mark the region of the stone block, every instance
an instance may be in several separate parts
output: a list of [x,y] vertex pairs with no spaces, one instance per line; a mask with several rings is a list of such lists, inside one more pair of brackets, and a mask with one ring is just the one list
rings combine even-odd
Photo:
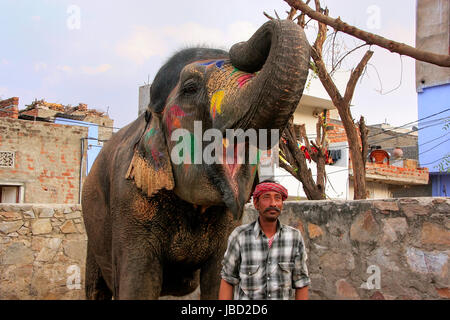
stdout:
[[371,242],[376,241],[380,233],[380,228],[378,224],[370,211],[366,211],[364,214],[360,214],[355,220],[351,226],[350,231],[350,238],[355,241],[362,242]]
[[406,259],[409,266],[412,271],[417,273],[426,274],[433,274],[444,278],[447,274],[448,262],[448,252],[433,251],[435,252],[428,252],[412,247],[408,247],[406,250]]
[[384,296],[381,292],[377,291],[369,297],[371,298],[369,299],[374,300],[386,300]]
[[367,264],[370,265],[375,265],[391,271],[397,272],[401,271],[397,265],[392,259],[396,259],[396,257],[393,257],[390,253],[389,249],[387,248],[382,247],[375,249],[367,258]]
[[427,206],[423,206],[421,203],[417,202],[418,203],[410,203],[402,204],[401,207],[402,210],[407,217],[412,218],[417,215],[428,215],[429,213],[429,209],[431,209]]
[[79,211],[74,211],[74,212],[67,214],[65,214],[64,218],[67,219],[71,219],[80,218],[81,216],[81,212]]
[[76,227],[75,226],[74,222],[71,220],[69,220],[62,224],[60,228],[61,232],[66,234],[69,233],[77,233],[78,231]]
[[341,271],[339,270],[348,271],[352,271],[355,267],[354,258],[352,254],[347,252],[328,252],[321,256],[319,260],[320,262],[320,266],[325,269],[330,269],[334,271]]
[[68,257],[74,260],[80,261],[80,262],[84,260],[86,257],[86,242],[83,240],[80,240],[76,241],[64,241],[63,246],[64,254]]
[[55,212],[56,211],[52,208],[48,208],[44,207],[38,210],[39,212],[39,218],[52,218],[54,216]]
[[33,235],[47,234],[51,233],[53,228],[52,227],[50,220],[51,219],[37,219],[31,222],[31,227]]
[[0,233],[5,234],[10,234],[10,233],[18,231],[23,225],[24,224],[23,221],[8,221],[4,222],[0,222]]
[[344,279],[341,279],[336,282],[336,294],[338,298],[345,300],[359,300],[360,298],[355,288]]
[[322,236],[324,234],[322,230],[319,226],[314,224],[308,223],[308,229],[309,237],[312,239]]
[[393,242],[397,241],[397,234],[398,234],[402,236],[407,232],[408,226],[406,219],[407,218],[399,217],[397,218],[392,218],[384,219],[383,222],[383,236],[382,240],[385,241],[389,242]]
[[34,259],[33,252],[31,248],[26,246],[20,242],[14,242],[10,245],[9,245],[0,257],[0,265],[14,265],[31,264]]
[[31,210],[27,210],[29,211],[24,211],[23,214],[24,219],[35,219],[35,217],[36,217],[34,212]]
[[21,214],[17,212],[0,212],[0,221],[14,221],[21,220],[22,218]]
[[440,297],[446,299],[450,299],[450,288],[436,288],[436,291]]
[[374,207],[382,213],[387,214],[388,214],[391,212],[395,212],[399,211],[399,208],[397,202],[393,201],[374,201]]
[[450,246],[450,231],[445,229],[438,225],[426,221],[423,225],[421,233],[421,241],[423,244],[427,244],[442,245],[448,247]]

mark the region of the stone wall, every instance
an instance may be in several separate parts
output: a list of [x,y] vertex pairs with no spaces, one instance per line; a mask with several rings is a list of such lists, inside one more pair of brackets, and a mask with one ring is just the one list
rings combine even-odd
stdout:
[[[312,282],[310,294],[312,299],[433,299],[450,298],[450,284],[448,262],[450,251],[450,198],[404,198],[402,199],[346,201],[311,201],[286,203],[280,219],[285,223],[297,228],[302,232],[308,252],[308,265]],[[245,220],[249,221],[257,215],[254,209],[249,208]],[[377,274],[380,281],[376,282]]]
[[[448,261],[450,250],[450,198],[405,198],[382,200],[286,202],[281,218],[282,222],[299,229],[303,234],[308,256],[308,265],[312,282],[310,292],[311,299],[450,299],[450,284]],[[84,273],[86,242],[79,205],[0,205],[0,299],[83,299]],[[253,206],[247,206],[243,220],[244,224],[251,221],[258,215]],[[198,297],[198,291],[189,297]]]
[[56,205],[0,204],[0,300],[21,299],[84,299],[83,281],[84,277],[86,249],[86,237],[82,218],[80,205]]

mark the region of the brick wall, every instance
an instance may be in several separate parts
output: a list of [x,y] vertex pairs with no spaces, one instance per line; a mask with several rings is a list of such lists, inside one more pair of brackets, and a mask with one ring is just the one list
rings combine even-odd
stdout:
[[18,117],[18,109],[19,99],[18,97],[14,97],[12,98],[0,101],[0,118],[4,117],[8,117],[17,119]]
[[[299,229],[302,233],[305,242],[308,258],[307,263],[311,277],[310,299],[450,299],[449,257],[450,251],[450,198],[423,198],[411,199],[402,199],[343,201],[318,201],[286,202],[280,218],[283,223]],[[84,270],[86,247],[86,239],[79,205],[0,205],[0,299],[84,299]],[[244,211],[243,223],[251,222],[258,216],[253,206],[248,205]],[[199,289],[185,298],[199,299]]]
[[24,186],[24,202],[29,203],[78,203],[79,199],[80,166],[81,150],[81,138],[87,136],[88,128],[62,125],[44,122],[20,120],[7,118],[0,118],[0,151],[10,151],[15,152],[15,168],[0,168],[0,183],[16,183]]

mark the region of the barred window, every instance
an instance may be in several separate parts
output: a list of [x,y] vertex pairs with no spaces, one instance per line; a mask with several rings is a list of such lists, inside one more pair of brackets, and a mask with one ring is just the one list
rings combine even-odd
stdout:
[[0,151],[0,167],[6,167],[13,168],[14,166],[15,153],[13,152],[4,151]]

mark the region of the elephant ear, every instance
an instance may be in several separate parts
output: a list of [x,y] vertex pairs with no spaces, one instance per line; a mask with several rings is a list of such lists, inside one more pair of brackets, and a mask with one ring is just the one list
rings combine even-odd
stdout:
[[161,189],[172,190],[175,186],[170,158],[162,125],[161,114],[151,113],[151,118],[146,130],[139,141],[136,146],[135,151],[126,175],[126,179],[134,179],[136,185],[142,192],[150,197],[155,194]]

